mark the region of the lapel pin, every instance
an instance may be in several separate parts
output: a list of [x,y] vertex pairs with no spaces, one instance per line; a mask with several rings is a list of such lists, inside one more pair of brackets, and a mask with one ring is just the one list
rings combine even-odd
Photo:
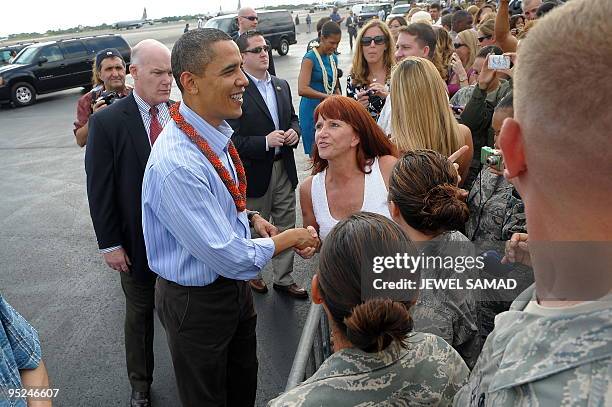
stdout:
[[280,86],[276,86],[276,90],[279,91],[281,91],[281,87]]

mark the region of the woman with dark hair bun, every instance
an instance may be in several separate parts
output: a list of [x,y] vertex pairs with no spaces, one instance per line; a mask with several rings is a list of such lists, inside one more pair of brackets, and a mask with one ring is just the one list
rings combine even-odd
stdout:
[[[471,242],[457,229],[462,229],[469,217],[469,210],[460,193],[457,171],[449,160],[441,154],[432,150],[415,150],[407,152],[396,164],[389,179],[389,204],[392,217],[406,233],[413,242],[432,242],[427,247],[434,247],[441,256],[463,254],[473,256]],[[470,368],[475,364],[480,350],[477,322],[477,312],[475,302],[468,290],[441,290],[422,290],[413,311],[413,318],[416,330],[440,335],[460,353]],[[428,269],[422,272],[422,277],[440,280],[451,278],[461,278],[461,273],[444,269]]]
[[450,406],[455,394],[465,382],[469,373],[467,366],[456,351],[440,337],[431,334],[414,332],[410,312],[413,301],[396,301],[386,297],[374,296],[364,300],[361,280],[369,275],[364,270],[371,267],[374,256],[393,256],[400,250],[416,256],[416,250],[400,227],[392,221],[378,214],[359,212],[339,222],[330,233],[321,250],[319,269],[312,282],[312,298],[315,303],[321,304],[330,322],[333,340],[334,352],[308,380],[269,403],[271,407],[290,406],[332,406],[337,407],[363,405]]

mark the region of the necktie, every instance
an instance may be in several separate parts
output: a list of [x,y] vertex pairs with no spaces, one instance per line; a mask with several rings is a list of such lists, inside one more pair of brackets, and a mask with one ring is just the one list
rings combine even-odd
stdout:
[[162,130],[162,127],[157,117],[158,111],[157,107],[151,107],[150,110],[151,120],[149,130],[149,134],[150,140],[152,147]]

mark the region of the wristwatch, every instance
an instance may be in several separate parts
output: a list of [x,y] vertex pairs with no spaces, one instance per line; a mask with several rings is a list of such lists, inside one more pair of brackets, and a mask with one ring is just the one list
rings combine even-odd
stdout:
[[247,217],[250,224],[252,224],[252,218],[256,215],[260,215],[260,212],[256,211],[251,211],[247,209]]

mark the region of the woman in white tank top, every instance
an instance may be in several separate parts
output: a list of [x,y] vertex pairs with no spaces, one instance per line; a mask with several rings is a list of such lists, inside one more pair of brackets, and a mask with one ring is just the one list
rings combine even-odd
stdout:
[[315,110],[315,143],[313,151],[313,163],[312,176],[308,177],[300,186],[300,202],[302,211],[304,226],[313,226],[319,232],[319,236],[322,240],[339,221],[359,211],[369,211],[391,218],[387,202],[389,176],[396,161],[396,149],[368,113],[365,108],[352,98],[340,96],[332,96],[325,99]]

